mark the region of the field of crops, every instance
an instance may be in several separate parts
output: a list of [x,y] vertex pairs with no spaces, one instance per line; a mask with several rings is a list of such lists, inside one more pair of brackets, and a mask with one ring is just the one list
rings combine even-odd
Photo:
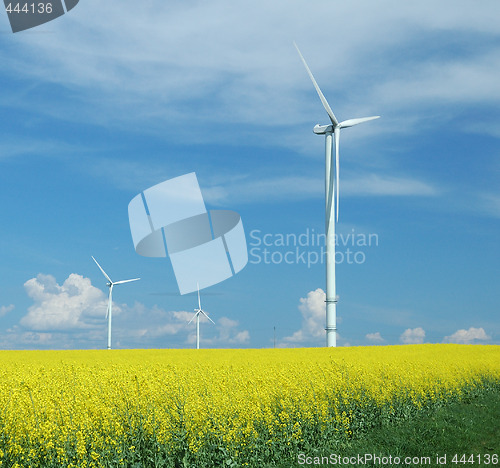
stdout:
[[245,466],[258,466],[261,461],[293,454],[319,436],[341,440],[388,420],[409,417],[420,409],[458,399],[473,392],[487,382],[500,382],[500,346],[438,345],[375,347],[249,350],[0,351],[0,466],[97,466]]

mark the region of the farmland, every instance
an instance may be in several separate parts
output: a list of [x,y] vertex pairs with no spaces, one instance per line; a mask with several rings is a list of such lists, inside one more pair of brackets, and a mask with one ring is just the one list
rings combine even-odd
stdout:
[[425,410],[469,398],[484,387],[500,384],[500,347],[444,344],[404,346],[251,350],[133,350],[39,351],[1,351],[0,359],[0,466],[65,466],[70,467],[147,466],[259,466],[279,458],[292,457],[315,441],[325,437],[332,442],[349,440],[358,434],[385,424],[412,418]]

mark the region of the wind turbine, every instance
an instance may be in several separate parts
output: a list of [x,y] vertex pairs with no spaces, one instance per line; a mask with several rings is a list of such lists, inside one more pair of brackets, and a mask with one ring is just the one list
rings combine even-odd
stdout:
[[202,314],[209,320],[214,324],[215,324],[211,318],[207,315],[205,311],[202,310],[201,305],[200,293],[199,289],[199,285],[197,285],[198,287],[198,303],[199,307],[196,309],[194,309],[195,313],[191,320],[188,322],[188,326],[196,317],[197,333],[197,349],[199,349],[200,338],[199,329],[199,324],[200,314]]
[[[361,123],[380,118],[376,116],[351,119],[339,122],[330,107],[298,47],[294,41],[294,44],[321,101],[330,119],[331,124],[325,125],[315,125],[313,132],[319,135],[324,134],[326,139],[325,152],[325,195],[326,201],[325,206],[326,232],[326,339],[328,347],[336,347],[336,306],[338,299],[336,292],[335,263],[335,210],[338,223],[339,211],[339,145],[341,129],[351,127]],[[335,139],[335,170],[332,163],[333,134]],[[336,203],[332,203],[335,197]],[[335,173],[335,182],[333,177]]]
[[112,291],[114,286],[125,283],[136,281],[141,278],[138,278],[113,282],[100,265],[92,255],[92,258],[108,281],[107,285],[109,288],[109,292],[108,305],[106,317],[108,320],[108,336],[107,349],[111,349],[111,336],[112,314]]

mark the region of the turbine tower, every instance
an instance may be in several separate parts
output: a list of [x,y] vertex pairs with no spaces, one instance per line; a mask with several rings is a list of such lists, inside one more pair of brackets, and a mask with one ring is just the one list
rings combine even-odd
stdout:
[[139,280],[141,278],[138,278],[113,282],[100,265],[92,255],[92,258],[108,281],[107,285],[109,288],[109,292],[107,312],[106,317],[108,320],[108,336],[107,349],[111,349],[111,336],[112,314],[112,294],[113,286],[121,284]]
[[198,304],[200,306],[196,309],[194,309],[195,313],[191,320],[188,322],[188,326],[196,317],[197,333],[197,349],[199,349],[200,339],[199,326],[200,314],[202,314],[209,320],[214,324],[215,324],[211,318],[207,315],[205,311],[202,310],[201,305],[200,293],[199,289],[199,285],[197,285],[198,287]]
[[[313,130],[315,134],[324,135],[326,140],[325,151],[325,195],[326,201],[325,205],[326,231],[326,340],[328,347],[336,347],[336,307],[338,300],[336,292],[335,261],[335,219],[338,223],[339,213],[339,142],[341,129],[379,118],[378,116],[351,119],[340,122],[336,118],[299,49],[294,41],[295,47],[302,61],[324,107],[330,119],[331,123],[327,125],[316,125]],[[333,135],[335,140],[335,165],[333,164],[332,157]]]

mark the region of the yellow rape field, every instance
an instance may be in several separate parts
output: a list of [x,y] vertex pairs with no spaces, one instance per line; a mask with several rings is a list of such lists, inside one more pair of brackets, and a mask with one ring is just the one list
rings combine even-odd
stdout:
[[186,459],[211,450],[219,451],[235,463],[244,464],[245,456],[260,447],[286,446],[297,447],[311,431],[321,431],[347,438],[365,425],[375,424],[378,418],[396,418],[409,412],[458,398],[486,381],[500,381],[500,347],[443,344],[375,347],[246,350],[154,350],[0,351],[0,466],[125,466],[135,455],[146,466],[175,466],[175,459]]

